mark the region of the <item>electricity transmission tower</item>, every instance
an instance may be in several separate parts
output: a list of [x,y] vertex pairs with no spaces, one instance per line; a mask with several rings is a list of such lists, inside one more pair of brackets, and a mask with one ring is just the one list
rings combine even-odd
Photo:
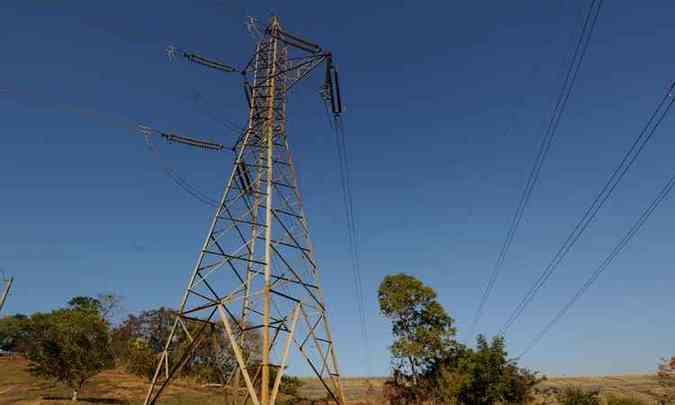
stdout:
[[[302,361],[320,381],[331,399],[340,405],[345,402],[325,301],[319,283],[319,268],[315,258],[286,132],[286,99],[290,89],[305,78],[318,66],[325,65],[326,78],[321,92],[337,120],[342,111],[337,74],[331,55],[317,45],[284,31],[277,17],[273,17],[256,46],[256,52],[243,69],[238,69],[193,53],[172,48],[172,55],[178,53],[189,61],[224,72],[242,73],[248,109],[248,124],[233,149],[236,155],[234,165],[188,283],[145,400],[145,404],[154,404],[167,385],[194,356],[201,356],[199,362],[218,362],[226,352],[237,361],[230,367],[221,367],[221,375],[235,401],[249,401],[255,405],[273,405],[278,396],[280,384],[292,353]],[[221,150],[223,145],[162,133],[166,140],[209,149]]]
[[3,274],[3,280],[2,278],[3,286],[2,290],[0,293],[0,312],[1,314],[5,303],[8,296],[13,282],[13,278],[11,277],[5,277]]

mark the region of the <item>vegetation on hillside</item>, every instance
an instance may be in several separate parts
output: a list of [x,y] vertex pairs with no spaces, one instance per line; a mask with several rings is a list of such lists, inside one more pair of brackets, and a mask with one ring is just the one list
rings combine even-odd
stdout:
[[660,401],[662,405],[672,404],[675,403],[675,356],[673,356],[669,359],[662,359],[662,361],[657,368],[657,374],[662,391]]
[[606,404],[609,405],[648,405],[646,402],[640,399],[628,397],[622,397],[614,395],[609,395],[606,399]]
[[478,336],[475,349],[456,342],[454,321],[437,300],[435,291],[414,277],[404,274],[392,274],[383,280],[378,291],[379,303],[382,314],[392,321],[392,331],[394,341],[390,348],[392,355],[393,377],[387,383],[386,395],[392,404],[446,404],[469,405],[524,404],[530,399],[532,389],[541,379],[534,372],[518,367],[516,361],[508,359],[504,340],[498,336],[489,342],[484,336]]
[[576,387],[569,387],[562,392],[558,397],[558,399],[561,405],[601,405],[601,400],[597,392],[585,391]]
[[[377,293],[382,314],[392,322],[393,341],[391,347],[392,376],[385,382],[379,380],[377,389],[367,383],[369,390],[357,393],[370,404],[522,405],[530,403],[534,392],[540,401],[551,388],[533,387],[543,380],[535,372],[519,367],[516,361],[509,359],[504,340],[499,337],[491,339],[479,335],[473,347],[457,342],[454,320],[438,301],[434,290],[417,279],[406,274],[393,274],[384,279]],[[175,320],[176,311],[165,308],[153,309],[130,315],[113,323],[111,319],[119,304],[119,297],[109,294],[92,297],[74,297],[63,308],[47,313],[10,316],[0,319],[0,350],[23,353],[26,359],[25,370],[33,376],[59,385],[40,385],[42,392],[62,398],[66,390],[70,390],[68,396],[77,399],[83,390],[100,395],[109,384],[109,379],[131,381],[130,373],[142,379],[134,379],[134,393],[124,397],[138,401],[155,371],[158,359]],[[207,333],[212,334],[204,343],[190,352],[186,362],[178,374],[180,387],[195,387],[189,397],[219,399],[227,395],[225,378],[235,367],[233,354],[221,328],[214,324]],[[660,363],[657,376],[651,376],[649,395],[644,392],[634,398],[628,390],[615,390],[598,395],[596,389],[589,385],[584,388],[554,389],[552,395],[561,405],[640,405],[644,399],[659,397],[660,404],[675,404],[675,357]],[[289,376],[283,376],[281,389],[285,402],[297,404],[312,404],[324,389],[319,384]],[[256,331],[244,338],[244,354],[253,366],[260,361],[260,336]],[[185,327],[192,332],[200,325],[186,321]],[[193,401],[176,397],[168,402],[185,403]],[[177,350],[187,350],[187,344],[177,344]],[[0,380],[0,394],[7,392]],[[203,383],[209,383],[208,392],[203,391]],[[96,377],[102,370],[107,377]],[[307,401],[301,397],[316,398]]]
[[71,302],[69,307],[46,313],[35,313],[29,317],[19,316],[9,318],[0,325],[0,339],[5,349],[20,350],[29,361],[28,368],[32,375],[51,380],[65,385],[72,389],[72,399],[77,400],[80,392],[87,381],[102,371],[113,367],[114,359],[110,346],[109,324],[103,318],[99,309],[92,305],[94,298],[84,306]]
[[[86,382],[103,370],[117,366],[148,381],[152,379],[158,362],[176,318],[176,311],[166,308],[144,311],[137,315],[132,314],[114,326],[109,320],[120,301],[115,295],[108,294],[95,297],[79,296],[69,300],[66,307],[47,314],[37,313],[30,316],[17,315],[0,319],[0,349],[21,353],[29,360],[29,368],[33,375],[60,383],[72,388],[75,401]],[[187,356],[176,376],[200,383],[226,385],[228,376],[235,370],[236,362],[230,343],[224,338],[225,332],[222,326],[210,325],[203,334],[202,344],[191,347],[187,341],[177,342],[175,349],[178,355],[173,358],[181,358],[184,352]],[[254,370],[260,363],[260,334],[256,331],[250,331],[244,334],[240,343],[245,360]],[[282,376],[280,393],[295,396],[303,383],[300,379],[289,376]],[[204,323],[184,320],[183,325],[194,336]]]

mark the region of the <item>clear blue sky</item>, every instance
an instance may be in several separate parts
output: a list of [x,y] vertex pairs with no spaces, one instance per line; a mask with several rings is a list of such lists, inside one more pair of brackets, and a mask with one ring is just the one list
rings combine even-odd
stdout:
[[[252,53],[254,42],[243,27],[247,14],[267,19],[275,11],[288,29],[333,50],[341,72],[346,108],[347,141],[351,152],[354,198],[360,226],[363,271],[374,373],[387,373],[391,325],[378,314],[375,289],[385,274],[407,271],[433,286],[463,332],[467,330],[520,194],[589,1],[442,2],[362,1],[322,2],[211,2],[4,2],[0,7],[0,88],[9,89],[0,96],[0,267],[16,276],[15,289],[6,306],[9,313],[50,310],[75,295],[114,291],[124,296],[126,311],[136,311],[161,306],[176,306],[213,211],[188,196],[166,177],[138,134],[126,128],[124,119],[231,143],[235,136],[221,125],[226,119],[244,124],[243,98],[238,75],[229,76],[167,59],[162,50],[171,43],[241,66]],[[525,217],[479,329],[494,334],[560,244],[633,139],[675,75],[673,1],[606,1],[570,103]],[[651,371],[659,357],[675,353],[673,242],[675,199],[664,202],[641,233],[592,290],[525,360],[524,365],[552,374],[597,374]],[[288,133],[296,158],[344,374],[365,374],[347,246],[334,140],[320,107],[317,77],[291,97]],[[675,120],[669,118],[585,235],[509,335],[508,346],[516,355],[598,264],[675,169],[673,162]],[[230,169],[230,156],[162,144],[162,153],[172,167],[197,187],[216,198]]]

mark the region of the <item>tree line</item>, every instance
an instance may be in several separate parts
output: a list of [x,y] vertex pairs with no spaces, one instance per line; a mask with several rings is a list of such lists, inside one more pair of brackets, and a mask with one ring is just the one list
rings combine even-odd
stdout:
[[[386,383],[385,394],[391,405],[407,404],[424,405],[521,405],[535,403],[534,387],[545,379],[539,373],[519,366],[517,360],[509,358],[503,337],[495,337],[490,340],[479,334],[473,348],[457,341],[454,320],[437,300],[435,291],[412,276],[400,273],[387,276],[379,286],[378,296],[381,313],[392,322],[393,343],[390,347],[392,358],[392,376]],[[611,395],[601,397],[598,392],[590,392],[574,387],[569,387],[558,395],[556,399],[560,405],[647,405],[642,400]],[[661,387],[658,400],[660,405],[675,405],[675,357],[662,360],[657,369],[658,382]]]
[[[544,379],[539,373],[519,366],[517,360],[509,358],[504,339],[500,337],[488,338],[478,334],[474,347],[457,342],[455,322],[438,301],[436,291],[410,275],[398,273],[385,277],[378,288],[378,300],[381,314],[391,321],[393,342],[389,348],[391,353],[391,374],[384,385],[384,398],[392,405],[406,404],[421,405],[523,405],[533,401],[533,388]],[[47,313],[35,313],[29,316],[17,314],[0,319],[0,351],[21,353],[28,361],[28,371],[35,376],[62,383],[72,389],[72,399],[76,400],[86,383],[101,371],[116,367],[123,368],[130,373],[151,381],[177,315],[175,310],[163,307],[128,315],[120,322],[111,322],[121,300],[115,294],[104,294],[96,297],[81,296],[72,298],[62,307]],[[228,378],[236,368],[236,360],[222,326],[209,324],[205,343],[190,349],[188,342],[178,342],[175,349],[186,359],[177,377],[204,384],[217,384],[227,388]],[[658,377],[664,393],[663,404],[675,403],[675,357],[658,365]],[[254,367],[261,362],[261,336],[255,329],[242,336],[242,351],[246,362]],[[564,392],[558,400],[564,405],[601,404],[596,394],[573,389]],[[290,397],[298,397],[301,379],[283,375],[281,391]],[[189,333],[193,333],[203,326],[204,322],[185,320],[184,324]]]
[[[46,313],[35,313],[29,316],[19,314],[0,319],[0,350],[11,353],[21,353],[28,361],[28,371],[34,376],[51,380],[71,387],[73,394],[72,399],[76,401],[85,384],[102,371],[118,367],[150,381],[156,369],[159,356],[163,351],[177,314],[175,310],[163,307],[129,315],[122,321],[114,325],[110,318],[120,301],[113,293],[96,297],[78,296],[68,301],[65,307]],[[180,354],[173,358],[181,358],[183,353],[188,354],[177,376],[201,384],[226,385],[228,377],[236,367],[236,359],[222,326],[210,325],[207,335],[206,343],[190,348],[187,341],[179,343],[174,349]],[[245,360],[255,369],[261,360],[260,345],[261,337],[255,330],[244,333],[240,343]],[[282,376],[280,391],[289,396],[297,395],[301,380],[291,376]],[[203,326],[202,322],[184,320],[185,327],[192,335]]]
[[480,334],[473,349],[457,341],[454,320],[437,300],[436,292],[414,277],[404,274],[393,274],[385,278],[379,287],[378,296],[381,313],[392,322],[393,343],[390,348],[392,356],[392,377],[386,384],[385,394],[392,405],[405,404],[464,404],[468,405],[525,404],[530,400],[533,387],[543,379],[538,374],[519,366],[515,360],[508,359],[504,339],[498,336],[490,341]]

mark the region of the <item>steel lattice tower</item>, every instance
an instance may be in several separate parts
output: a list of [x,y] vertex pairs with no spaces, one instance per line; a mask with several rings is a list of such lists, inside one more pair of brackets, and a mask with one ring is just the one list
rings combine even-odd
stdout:
[[2,282],[3,284],[2,289],[0,292],[0,313],[1,313],[12,286],[13,281],[13,277],[6,277],[8,278],[3,277]]
[[[341,113],[337,75],[331,55],[316,45],[283,31],[278,18],[274,17],[258,42],[255,53],[242,72],[249,108],[247,128],[236,144],[234,166],[185,291],[144,404],[154,404],[162,391],[192,356],[207,350],[216,360],[225,351],[234,355],[237,364],[228,370],[223,369],[223,378],[236,398],[249,400],[254,404],[270,405],[275,403],[281,379],[291,354],[302,359],[320,380],[329,395],[336,403],[344,404],[344,396],[324,298],[319,283],[319,268],[315,258],[286,132],[286,99],[290,88],[321,64],[326,66],[325,97],[331,102],[333,113]],[[218,70],[231,71],[236,69],[185,51],[183,55],[189,60]],[[259,345],[260,351],[249,350],[251,344]]]

